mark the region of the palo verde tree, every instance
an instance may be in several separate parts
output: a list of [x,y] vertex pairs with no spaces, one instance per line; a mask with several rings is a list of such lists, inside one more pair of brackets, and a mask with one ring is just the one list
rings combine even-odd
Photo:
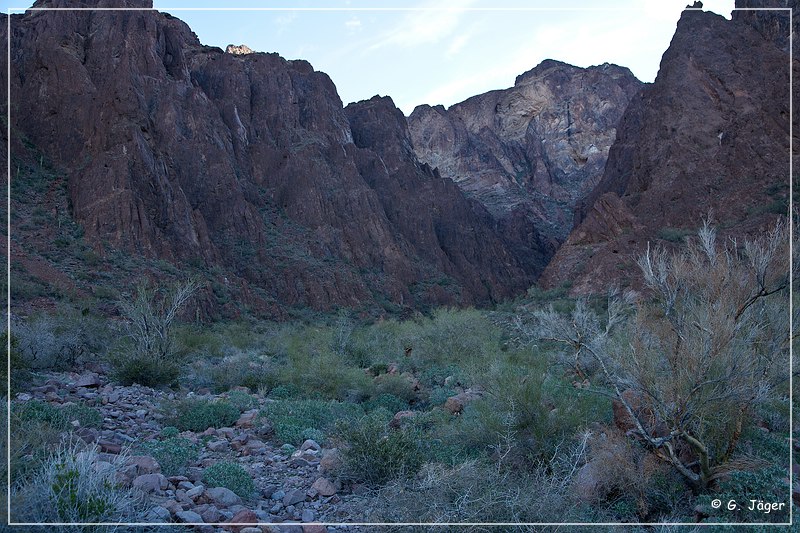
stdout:
[[593,390],[613,396],[629,415],[632,427],[628,434],[640,440],[656,454],[679,471],[697,491],[707,488],[720,474],[737,468],[736,449],[744,428],[752,420],[753,408],[759,402],[783,390],[788,373],[788,229],[783,221],[762,237],[740,243],[732,240],[719,244],[715,230],[706,222],[686,247],[673,253],[662,248],[647,251],[638,261],[648,291],[643,295],[611,293],[603,319],[582,299],[568,316],[549,310],[535,312],[532,335],[567,346],[570,365],[578,376],[590,380]]
[[118,307],[126,323],[127,336],[132,342],[133,348],[131,353],[118,357],[115,363],[119,380],[123,382],[137,382],[144,385],[156,385],[170,382],[178,376],[179,367],[175,359],[173,327],[180,311],[198,290],[200,286],[197,280],[191,278],[185,282],[176,284],[167,290],[155,288],[146,283],[140,283],[137,287],[135,295],[127,295],[118,302]]

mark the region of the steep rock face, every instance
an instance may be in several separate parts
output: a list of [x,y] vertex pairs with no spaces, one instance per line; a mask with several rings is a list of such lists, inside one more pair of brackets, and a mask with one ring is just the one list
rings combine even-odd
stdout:
[[634,98],[621,120],[602,180],[578,210],[578,224],[546,269],[540,281],[547,288],[571,282],[573,293],[598,292],[610,284],[635,282],[637,271],[634,261],[651,241],[676,241],[696,230],[707,215],[728,234],[735,235],[756,231],[787,211],[789,170],[789,56],[772,40],[738,17],[730,21],[709,12],[684,11],[668,51],[664,54],[657,79]]
[[452,179],[470,196],[481,202],[498,222],[507,240],[518,255],[532,267],[540,269],[571,229],[575,203],[593,189],[601,177],[609,149],[615,137],[616,126],[626,106],[642,84],[627,69],[609,64],[583,69],[552,60],[548,60],[518,77],[513,88],[479,95],[446,109],[441,106],[418,106],[408,119],[414,147],[419,158]]
[[[113,248],[183,264],[201,264],[214,268],[221,283],[238,286],[239,296],[256,312],[275,313],[286,304],[324,309],[336,305],[358,305],[379,298],[406,305],[425,303],[479,303],[509,295],[525,287],[531,278],[497,241],[490,218],[467,201],[456,188],[419,165],[410,150],[398,151],[382,140],[406,136],[404,121],[364,130],[378,146],[354,145],[350,124],[331,80],[304,61],[287,61],[275,54],[234,54],[201,45],[187,25],[172,16],[150,11],[31,12],[11,18],[13,128],[67,173],[72,214],[101,255]],[[149,7],[148,2],[84,2],[103,7]],[[376,188],[381,168],[398,186],[387,191]],[[453,285],[452,290],[414,292],[414,286]],[[433,212],[458,211],[454,222]],[[478,237],[492,244],[486,248],[474,245]],[[37,6],[57,6],[59,2],[39,2]],[[469,249],[459,249],[462,237]],[[382,169],[388,159],[395,167]]]
[[[443,178],[426,164],[419,163],[414,154],[405,117],[389,97],[375,97],[370,100],[349,105],[344,109],[351,126],[355,145],[364,150],[357,159],[357,164],[362,175],[375,191],[394,229],[409,240],[416,240],[420,255],[425,261],[447,276],[462,280],[467,292],[481,299],[497,300],[511,295],[513,290],[525,289],[531,282],[493,229],[492,219],[486,210],[476,201],[465,201],[461,192],[451,179]],[[448,292],[441,286],[435,285],[428,289],[435,300],[444,301]],[[522,280],[517,286],[507,287],[497,282],[502,279]]]

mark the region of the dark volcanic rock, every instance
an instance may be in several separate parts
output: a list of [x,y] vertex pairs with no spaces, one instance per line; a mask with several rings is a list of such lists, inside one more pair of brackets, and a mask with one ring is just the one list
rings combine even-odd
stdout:
[[628,69],[608,64],[581,69],[551,59],[518,77],[514,87],[473,97],[446,110],[441,106],[418,106],[408,119],[415,150],[421,160],[438,169],[442,176],[452,178],[470,196],[480,201],[493,215],[512,249],[528,268],[541,269],[559,244],[564,241],[572,226],[573,210],[577,201],[591,191],[601,177],[609,148],[614,140],[617,124],[630,99],[642,85]]
[[633,261],[652,240],[677,240],[682,233],[693,233],[708,214],[728,234],[748,233],[773,222],[780,213],[786,213],[789,175],[789,55],[745,20],[727,20],[710,12],[684,11],[668,51],[664,54],[657,79],[634,98],[621,120],[602,180],[579,209],[578,224],[544,272],[540,281],[546,288],[572,282],[573,292],[583,293],[601,290],[610,283],[635,281],[637,271]]
[[[176,263],[214,266],[221,283],[238,287],[240,299],[256,312],[275,313],[284,305],[323,309],[338,305],[354,306],[379,299],[412,306],[421,303],[482,303],[513,294],[527,286],[531,277],[496,236],[495,222],[480,207],[466,200],[455,186],[418,163],[410,147],[404,118],[391,105],[379,113],[390,121],[373,123],[357,106],[345,112],[331,80],[304,61],[288,61],[275,54],[234,54],[202,45],[182,20],[152,11],[31,12],[11,18],[13,128],[67,174],[71,213],[100,254],[116,249]],[[150,6],[134,1],[85,2],[81,5]],[[358,142],[354,144],[348,114],[357,122]],[[51,0],[36,6],[62,5]]]

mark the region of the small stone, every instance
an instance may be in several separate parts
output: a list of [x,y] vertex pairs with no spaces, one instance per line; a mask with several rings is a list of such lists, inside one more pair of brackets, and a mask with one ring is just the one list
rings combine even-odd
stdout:
[[152,473],[138,476],[133,481],[133,487],[138,488],[147,493],[168,489],[169,484],[165,476],[159,473]]
[[316,490],[319,494],[325,497],[331,496],[336,493],[336,489],[332,482],[322,476],[313,483],[312,488]]
[[295,489],[290,491],[284,496],[283,500],[283,504],[286,506],[293,505],[305,501],[306,497],[305,492],[299,489]]
[[148,521],[153,522],[166,522],[170,521],[171,517],[170,511],[166,508],[162,506],[156,506],[148,511],[147,515]]
[[206,523],[218,523],[222,518],[222,514],[216,506],[210,505],[200,513]]
[[188,497],[192,499],[195,499],[201,495],[202,495],[205,489],[206,488],[202,485],[197,485],[192,488],[186,491],[187,498]]
[[324,526],[316,524],[318,525],[302,525],[302,533],[327,533],[327,528]]
[[233,505],[241,504],[241,498],[232,491],[224,487],[214,487],[206,491],[206,493],[211,500],[218,505],[225,507],[229,507]]
[[324,473],[333,471],[340,467],[342,463],[340,454],[337,448],[334,448],[325,450],[319,464],[319,470]]
[[239,533],[262,533],[262,529],[258,527],[252,527],[248,526],[243,528],[239,530]]
[[176,512],[176,517],[179,522],[184,523],[204,523],[202,517],[198,514],[192,511],[182,511],[177,513]]
[[158,462],[152,456],[142,455],[140,456],[131,456],[128,461],[128,463],[136,466],[139,475],[155,473],[161,473],[161,468]]
[[258,415],[258,408],[253,410],[247,411],[242,414],[235,424],[235,427],[242,428],[252,428],[256,419]]
[[207,442],[207,448],[213,452],[223,452],[229,450],[229,443],[225,440],[215,440]]
[[119,454],[122,448],[120,444],[113,443],[105,440],[98,440],[97,444],[101,452],[106,453],[115,454]]
[[311,450],[316,452],[321,450],[321,446],[317,442],[312,439],[307,439],[301,444],[300,450],[303,451]]
[[274,491],[271,495],[271,499],[274,500],[282,500],[286,494],[285,491],[279,489],[279,490]]
[[90,372],[80,376],[74,384],[75,387],[83,387],[87,388],[94,387],[99,387],[101,384],[101,382],[98,374]]
[[314,512],[310,509],[304,509],[302,512],[301,517],[301,521],[304,522],[312,522],[314,521],[316,517]]
[[32,395],[25,393],[20,393],[18,394],[17,395],[17,400],[20,401],[25,402],[29,401],[33,398]]

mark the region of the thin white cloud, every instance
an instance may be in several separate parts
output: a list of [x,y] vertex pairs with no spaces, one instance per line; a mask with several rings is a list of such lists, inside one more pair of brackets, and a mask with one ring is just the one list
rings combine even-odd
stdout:
[[351,34],[360,31],[362,28],[362,22],[358,17],[354,17],[344,22],[345,29]]
[[463,33],[458,35],[453,39],[451,41],[445,53],[445,58],[450,59],[456,56],[464,47],[468,43],[472,36],[470,33]]
[[421,10],[409,13],[387,31],[378,37],[377,41],[368,48],[374,50],[388,46],[411,47],[436,44],[449,37],[458,29],[466,9],[476,2],[474,0],[430,0],[420,6]]

